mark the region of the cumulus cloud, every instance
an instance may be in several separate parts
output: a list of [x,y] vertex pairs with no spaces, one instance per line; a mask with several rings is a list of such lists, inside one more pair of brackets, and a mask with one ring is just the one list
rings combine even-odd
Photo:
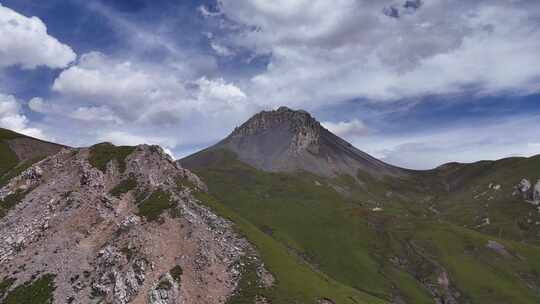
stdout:
[[470,122],[466,125],[462,124],[454,125],[445,129],[424,130],[400,135],[382,134],[375,134],[367,136],[353,138],[352,143],[359,148],[389,163],[408,168],[417,169],[430,169],[449,162],[473,162],[481,160],[494,160],[506,157],[519,156],[532,156],[539,153],[540,134],[532,130],[540,118],[537,114],[529,116],[516,116],[500,119],[478,122]]
[[117,124],[121,124],[122,120],[116,116],[112,110],[105,106],[100,106],[96,107],[79,107],[69,115],[72,118],[83,121],[102,122],[100,121],[113,122]]
[[163,137],[147,136],[143,136],[123,131],[111,131],[105,133],[101,135],[98,139],[100,141],[110,142],[116,145],[124,145],[133,146],[141,144],[159,145],[163,148],[164,152],[170,155],[174,159],[178,156],[170,149],[177,144],[175,140]]
[[[35,111],[48,113],[48,121],[53,130],[57,124],[69,123],[87,129],[92,126],[85,136],[87,142],[108,140],[118,144],[138,144],[142,143],[159,144],[171,151],[208,143],[214,141],[227,134],[234,125],[257,110],[240,87],[221,78],[203,77],[192,79],[174,69],[141,62],[115,58],[96,52],[81,55],[76,64],[61,72],[54,82],[52,88],[58,95],[53,106],[42,100],[32,101],[29,106]],[[160,134],[158,139],[154,134]]]
[[118,145],[132,145],[130,146],[141,144],[154,144],[168,146],[174,146],[175,142],[170,140],[171,139],[156,137],[144,136],[133,134],[129,132],[123,131],[109,131],[111,132],[106,132],[99,137],[100,141],[104,141],[111,142]]
[[217,55],[225,57],[233,56],[235,54],[231,49],[226,46],[220,44],[216,42],[212,41],[210,44],[211,48],[214,50]]
[[50,102],[40,97],[34,97],[28,102],[28,106],[30,110],[37,113],[46,114],[51,114],[60,113],[64,112],[64,109],[58,105]]
[[354,137],[366,135],[369,131],[366,125],[361,121],[356,119],[349,121],[343,121],[335,123],[336,122],[323,122],[322,125],[330,131],[337,135],[346,139],[350,139]]
[[18,65],[26,69],[36,68],[38,66],[46,66],[52,68],[63,68],[76,59],[76,55],[72,49],[48,34],[46,25],[38,17],[26,17],[0,4],[0,67],[4,67]]
[[26,135],[43,139],[47,138],[40,129],[30,127],[28,118],[22,113],[21,106],[14,96],[10,95],[5,95],[0,92],[0,127],[9,129]]
[[[415,98],[435,94],[450,94],[469,89],[477,90],[479,94],[495,94],[499,93],[528,94],[540,91],[540,57],[536,55],[540,46],[540,4],[536,1],[505,1],[501,0],[457,1],[338,0],[334,1],[316,0],[259,1],[255,0],[221,0],[219,4],[219,13],[215,18],[242,26],[243,30],[217,36],[221,45],[246,48],[259,55],[270,55],[270,63],[266,69],[252,78],[246,93],[260,104],[273,106],[285,102],[295,106],[313,109],[325,104],[363,97],[372,101],[391,101],[406,98]],[[391,7],[395,9],[394,15],[400,18],[389,18],[382,11]]]
[[133,62],[112,59],[100,53],[95,52],[82,55],[78,63],[62,72],[54,82],[53,89],[61,94],[99,106],[105,105],[122,119],[127,119],[143,121],[148,120],[168,122],[173,122],[189,115],[194,111],[204,112],[210,114],[226,111],[232,111],[244,108],[247,103],[246,95],[240,88],[219,78],[215,79],[200,78],[195,81],[186,80],[171,71]]

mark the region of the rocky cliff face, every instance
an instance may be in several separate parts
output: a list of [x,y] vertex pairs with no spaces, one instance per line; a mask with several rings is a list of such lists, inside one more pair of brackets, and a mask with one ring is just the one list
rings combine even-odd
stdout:
[[242,161],[264,171],[277,172],[306,171],[320,175],[330,177],[346,174],[356,177],[360,170],[377,176],[392,175],[396,176],[406,174],[406,171],[384,163],[359,150],[321,126],[319,122],[308,113],[300,110],[296,111],[286,107],[282,107],[277,110],[260,112],[236,129],[225,139],[213,147],[182,160],[186,166],[195,168],[204,165],[210,161],[207,152],[222,149],[233,152]]
[[536,206],[540,205],[540,178],[534,186],[527,178],[523,178],[519,184],[515,186],[513,194],[514,196],[519,195],[523,197],[526,201]]
[[286,107],[281,107],[275,111],[265,111],[258,113],[241,126],[235,129],[230,136],[231,139],[238,138],[242,138],[259,135],[266,132],[270,132],[274,129],[279,129],[285,127],[291,133],[292,137],[286,150],[289,155],[300,155],[304,150],[318,151],[318,148],[322,127],[319,122],[314,119],[310,114],[304,111],[293,111]]
[[[48,280],[48,284],[40,296],[48,297],[55,303],[224,303],[236,290],[241,274],[241,260],[246,256],[257,256],[247,241],[235,234],[230,223],[199,204],[192,193],[206,189],[204,184],[194,174],[176,164],[157,146],[137,146],[124,159],[107,155],[96,155],[93,149],[66,149],[35,164],[13,179],[0,190],[0,203],[7,213],[0,221],[0,302],[18,303],[25,292]],[[95,168],[98,161],[105,165],[101,169]]]

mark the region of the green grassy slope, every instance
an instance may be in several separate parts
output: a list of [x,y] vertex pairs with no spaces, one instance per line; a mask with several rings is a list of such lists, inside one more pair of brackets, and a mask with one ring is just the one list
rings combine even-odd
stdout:
[[[35,163],[46,157],[49,152],[36,148],[35,150],[34,157],[28,157],[28,159],[19,159],[16,153],[12,149],[9,144],[9,141],[14,139],[25,138],[33,140],[40,143],[41,146],[46,145],[61,147],[60,145],[46,143],[37,139],[33,139],[24,135],[5,129],[0,128],[0,188],[4,186],[14,177],[18,175]],[[0,218],[4,216],[10,207],[13,207],[13,203],[9,200],[20,196],[20,194],[6,197],[4,201],[0,201]]]
[[[50,143],[23,135],[6,129],[0,128],[0,186],[6,183],[9,179],[23,171],[34,163],[42,159],[51,154],[55,153],[61,149],[61,145]],[[31,148],[33,153],[27,154],[27,156],[20,159],[10,146],[10,140],[22,139],[28,139],[30,146],[25,149]],[[21,143],[11,143],[17,146]],[[28,143],[24,143],[23,145],[27,145]],[[31,146],[33,142],[35,145]]]
[[4,129],[0,129],[0,176],[5,174],[17,165],[19,161],[16,154],[11,150],[7,142],[8,140],[17,138],[23,136],[17,133]]
[[[277,303],[288,303],[279,300],[279,294],[287,294],[303,303],[312,303],[314,297],[327,297],[338,303],[354,303],[337,293],[320,294],[321,283],[300,276],[292,282],[281,281],[292,276],[293,269],[310,266],[306,276],[322,275],[347,290],[370,295],[379,300],[391,302],[397,294],[408,303],[434,303],[432,292],[438,296],[458,290],[462,301],[467,299],[475,303],[534,303],[540,301],[538,283],[540,249],[533,244],[521,244],[467,228],[457,219],[460,208],[450,204],[458,195],[465,195],[466,186],[455,193],[446,191],[446,183],[451,181],[457,190],[462,181],[456,180],[456,176],[467,176],[462,184],[483,183],[484,168],[473,174],[452,175],[446,171],[422,172],[405,179],[377,179],[360,175],[356,179],[345,176],[335,179],[326,179],[306,173],[268,173],[257,170],[236,160],[232,153],[224,151],[205,151],[214,154],[204,166],[191,168],[208,183],[210,198],[201,199],[220,213],[233,219],[244,233],[256,244],[269,268],[278,278],[277,292],[270,296]],[[486,246],[491,239],[505,245],[511,256],[504,257]],[[450,292],[439,286],[437,282],[443,271],[447,272],[451,285]],[[435,213],[430,209],[442,209]]]
[[[526,203],[521,196],[513,196],[514,188],[524,177],[534,184],[540,177],[540,155],[529,158],[511,158],[493,162],[482,162],[465,165],[460,165],[458,169],[453,170],[454,179],[464,176],[455,190],[441,196],[433,203],[440,212],[440,217],[457,224],[477,230],[493,236],[531,243],[540,245],[540,214],[535,206]],[[485,218],[489,218],[490,225],[484,225]],[[489,188],[490,183],[492,186],[499,185],[500,189]]]
[[[286,245],[278,241],[241,216],[231,208],[208,193],[197,193],[197,198],[223,216],[235,222],[240,233],[244,234],[257,248],[266,266],[274,275],[276,279],[276,285],[271,290],[258,290],[261,294],[272,300],[272,303],[315,303],[319,298],[332,298],[338,303],[389,303],[383,300],[340,283],[314,268],[303,260],[295,251],[291,251]],[[243,303],[239,301],[232,304]]]

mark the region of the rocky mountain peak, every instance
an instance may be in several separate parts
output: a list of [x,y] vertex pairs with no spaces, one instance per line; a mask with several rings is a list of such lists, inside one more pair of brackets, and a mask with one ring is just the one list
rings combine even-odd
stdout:
[[287,107],[283,106],[276,110],[268,111],[263,111],[256,114],[246,122],[239,127],[237,127],[231,135],[233,137],[239,137],[253,135],[270,130],[274,128],[278,128],[286,125],[290,131],[296,134],[301,133],[310,133],[320,135],[321,124],[307,112],[303,110],[293,110]]
[[214,150],[227,150],[232,152],[242,161],[252,166],[265,171],[276,172],[307,171],[324,176],[335,176],[345,174],[357,176],[358,170],[371,172],[377,175],[401,175],[404,171],[386,164],[355,148],[349,143],[327,130],[312,116],[308,112],[301,110],[295,110],[285,107],[281,107],[276,110],[259,112],[235,130],[225,139],[205,151],[186,158],[181,162],[192,168],[203,166],[212,160],[211,154],[205,153]]

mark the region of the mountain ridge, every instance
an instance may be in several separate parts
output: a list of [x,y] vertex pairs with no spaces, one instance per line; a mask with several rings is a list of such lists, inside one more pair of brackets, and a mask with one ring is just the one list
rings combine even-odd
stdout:
[[[158,146],[118,146],[103,142],[88,148],[62,147],[59,152],[38,149],[43,143],[26,138],[28,147],[51,155],[21,162],[7,141],[4,146],[17,160],[2,177],[0,192],[0,269],[0,302],[19,303],[38,286],[49,284],[47,298],[57,303],[74,298],[74,303],[101,300],[122,304],[145,301],[154,304],[192,303],[263,304],[311,303],[328,304],[353,302],[390,304],[443,303],[461,304],[480,303],[536,303],[540,298],[540,182],[536,183],[540,169],[540,156],[475,162],[469,164],[449,163],[431,170],[416,171],[395,167],[376,160],[325,129],[309,113],[283,108],[258,113],[216,145],[187,158],[175,161]],[[215,267],[222,269],[219,280],[213,281]],[[88,269],[80,275],[74,260]],[[5,140],[24,136],[9,131]],[[218,263],[205,272],[208,259]],[[211,293],[204,290],[209,282],[212,286]],[[58,260],[66,256],[61,268]]]

